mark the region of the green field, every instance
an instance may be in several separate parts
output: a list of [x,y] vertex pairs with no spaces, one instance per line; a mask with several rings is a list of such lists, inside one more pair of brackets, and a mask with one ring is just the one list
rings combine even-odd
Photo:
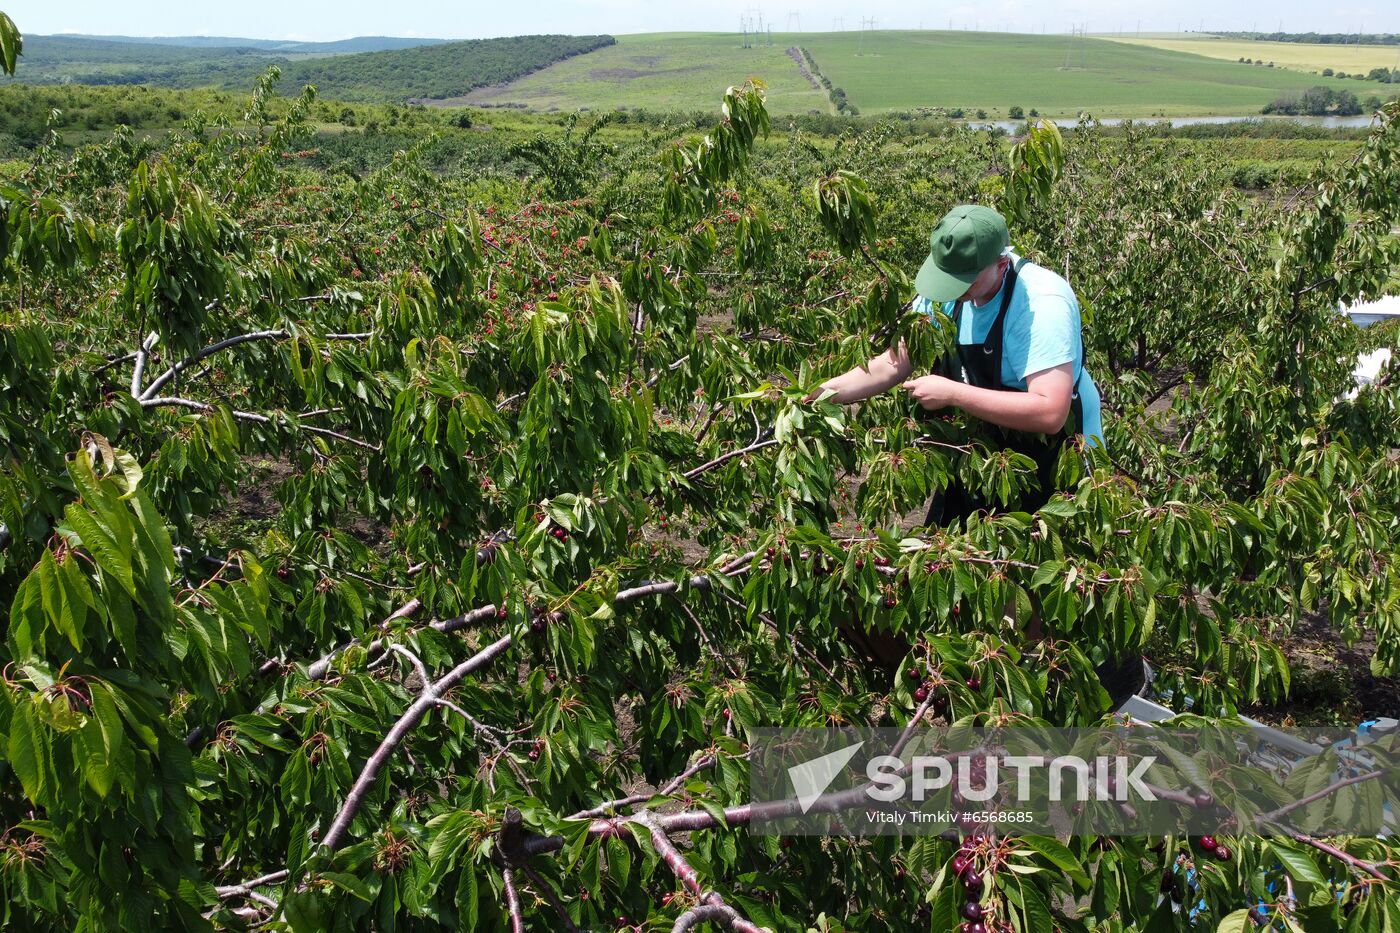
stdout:
[[1274,42],[1192,35],[1188,37],[1178,35],[1150,36],[1140,37],[1111,37],[1112,41],[1152,47],[1237,62],[1241,58],[1275,62],[1277,67],[1319,73],[1326,68],[1351,74],[1365,74],[1376,68],[1400,68],[1400,50],[1393,46]]
[[620,107],[654,109],[711,109],[725,87],[749,76],[757,76],[768,85],[767,105],[773,113],[827,112],[830,108],[825,91],[817,88],[800,75],[796,64],[784,50],[795,43],[774,35],[772,44],[743,49],[737,34],[662,34],[618,36],[618,44],[567,60],[500,87],[482,89],[448,103],[478,105],[522,104],[535,110],[615,109]]
[[1320,83],[1356,91],[1361,84],[1120,42],[1059,36],[937,31],[850,32],[773,34],[773,45],[742,50],[737,34],[643,34],[618,37],[618,45],[573,58],[500,87],[472,92],[465,103],[522,105],[534,109],[706,109],[726,84],[754,74],[770,84],[770,107],[775,114],[828,110],[826,95],[804,80],[784,49],[799,45],[809,49],[821,71],[864,113],[910,110],[921,107],[958,107],[1004,117],[1013,104],[1051,116],[1074,118],[1083,109],[1101,117],[1255,115],[1273,98]]

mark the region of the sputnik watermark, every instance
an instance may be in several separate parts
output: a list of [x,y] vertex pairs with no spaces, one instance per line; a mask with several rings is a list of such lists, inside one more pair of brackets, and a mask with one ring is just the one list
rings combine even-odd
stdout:
[[1274,833],[1283,828],[1300,833],[1400,834],[1400,746],[1394,737],[1343,745],[1323,734],[1252,730],[1239,724],[1179,730],[1123,724],[1093,729],[1059,729],[1035,726],[988,728],[954,726],[919,729],[756,730],[751,734],[750,795],[753,826],[778,834],[857,834],[966,832],[978,824],[1016,824],[1018,831],[1063,835],[1152,835],[1170,833]]
[[[1032,787],[1033,769],[1045,769],[1048,777],[1047,799],[1053,802],[1073,801],[1154,801],[1158,798],[1142,778],[1156,762],[1155,755],[1131,761],[1127,756],[1097,757],[1093,766],[1081,758],[1073,756],[1054,757],[1010,755],[1000,758],[989,756],[980,759],[962,756],[953,761],[943,756],[915,756],[909,764],[913,779],[907,780],[902,775],[905,764],[898,756],[882,755],[869,759],[865,773],[873,785],[867,791],[876,801],[891,802],[908,798],[923,803],[934,792],[953,786],[958,797],[964,801],[982,803],[998,798],[1001,787],[1000,775],[1003,766],[1015,772],[1015,800],[1025,802],[1041,791]],[[1065,790],[1068,785],[1073,785],[1073,795],[1066,797]],[[979,763],[983,767],[980,776],[974,773]]]

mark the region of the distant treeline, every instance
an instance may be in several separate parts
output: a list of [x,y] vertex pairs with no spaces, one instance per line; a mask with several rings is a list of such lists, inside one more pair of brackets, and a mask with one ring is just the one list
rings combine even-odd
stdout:
[[558,35],[541,35],[467,41],[409,49],[307,59],[283,68],[284,81],[297,86],[314,83],[323,96],[350,101],[404,101],[410,98],[437,99],[457,97],[481,87],[509,81],[565,59],[617,43],[611,35],[576,36]]
[[612,36],[541,35],[465,41],[394,50],[314,57],[279,54],[257,49],[201,48],[50,36],[27,37],[17,75],[2,82],[30,84],[141,85],[180,89],[208,87],[244,91],[262,71],[274,63],[282,69],[284,90],[314,83],[323,96],[351,102],[403,102],[411,98],[431,99],[460,96],[480,87],[512,80],[556,62],[616,43]]
[[1363,103],[1353,92],[1346,90],[1339,91],[1318,84],[1297,95],[1286,95],[1275,99],[1263,108],[1263,114],[1321,116],[1333,115],[1350,116],[1376,112],[1385,101],[1380,95],[1369,95]]
[[1262,41],[1321,44],[1352,45],[1400,45],[1400,34],[1390,33],[1365,34],[1361,33],[1318,33],[1314,32],[1298,33],[1272,32],[1268,33],[1239,31],[1235,32],[1213,31],[1209,34],[1221,37]]

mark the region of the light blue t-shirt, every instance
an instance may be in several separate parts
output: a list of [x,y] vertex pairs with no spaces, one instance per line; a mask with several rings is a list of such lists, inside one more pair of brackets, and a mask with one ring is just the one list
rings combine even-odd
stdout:
[[[1025,391],[1027,376],[1071,361],[1082,408],[1082,432],[1089,441],[1102,448],[1103,438],[1100,395],[1092,377],[1083,367],[1082,325],[1079,304],[1068,282],[1052,270],[1027,262],[1020,268],[1004,326],[1001,382],[1008,387]],[[982,343],[987,338],[1001,305],[1005,283],[1003,278],[1002,288],[981,308],[965,301],[961,314],[959,343]],[[930,300],[918,295],[915,299],[913,309],[933,316],[934,307]],[[951,317],[955,302],[946,302],[941,308]],[[1011,254],[1013,263],[1019,258]]]

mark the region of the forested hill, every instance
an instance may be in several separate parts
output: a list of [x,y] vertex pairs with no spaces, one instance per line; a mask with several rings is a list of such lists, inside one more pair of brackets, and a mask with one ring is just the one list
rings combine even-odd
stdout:
[[296,86],[315,84],[323,96],[346,101],[401,101],[411,98],[444,98],[462,95],[476,88],[509,81],[568,58],[616,43],[610,35],[580,36],[538,35],[457,42],[420,48],[308,59],[284,67],[284,81]]
[[107,36],[66,33],[45,38],[91,40],[141,45],[152,45],[210,49],[252,49],[275,53],[339,54],[411,48],[445,43],[452,40],[433,38],[373,36],[362,36],[323,42],[235,37],[201,36],[169,36],[149,37],[127,36]]
[[283,49],[199,46],[62,36],[26,36],[21,64],[15,77],[2,80],[19,83],[138,84],[174,88],[209,87],[245,91],[258,74],[274,63],[282,68],[284,90],[316,83],[322,95],[348,101],[401,102],[409,98],[438,98],[462,95],[474,89],[514,79],[573,56],[616,43],[612,36],[539,35],[439,43],[399,49],[327,55],[334,43],[308,43],[321,48]]

